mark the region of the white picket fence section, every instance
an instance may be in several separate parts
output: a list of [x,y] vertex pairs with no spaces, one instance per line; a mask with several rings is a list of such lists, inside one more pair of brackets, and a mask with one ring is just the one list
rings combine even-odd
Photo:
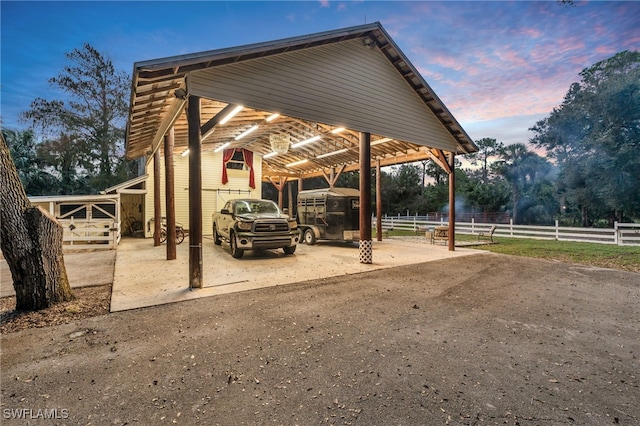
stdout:
[[[554,226],[514,225],[511,220],[509,224],[495,224],[497,228],[494,233],[494,237],[529,238],[562,241],[587,242],[630,246],[640,246],[640,223],[621,223],[615,222],[614,228],[590,228],[560,227],[557,220]],[[447,221],[429,221],[418,216],[395,216],[382,218],[382,230],[404,230],[419,233],[437,226],[449,225]],[[455,222],[456,233],[463,234],[476,234],[482,231],[488,231],[494,224],[490,223],[476,223],[472,218],[472,222]],[[371,223],[376,224],[375,216]]]
[[119,235],[118,228],[115,221],[109,219],[99,220],[88,220],[58,219],[64,228],[63,239],[63,249],[116,249],[119,239]]

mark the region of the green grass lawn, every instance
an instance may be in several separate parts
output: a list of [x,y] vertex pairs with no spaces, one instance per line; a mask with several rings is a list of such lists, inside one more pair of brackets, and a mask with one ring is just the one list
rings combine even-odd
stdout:
[[[497,253],[553,260],[636,272],[640,272],[640,247],[634,246],[619,246],[607,244],[572,242],[549,240],[498,237],[494,237],[495,244],[473,246],[474,249],[485,250]],[[473,235],[461,234],[456,234],[456,242],[476,241],[477,237]],[[408,231],[391,231],[389,235],[415,235],[415,233]]]
[[[493,237],[497,244],[483,245],[474,248],[490,251],[496,253],[538,258],[602,267],[617,269],[636,272],[640,272],[640,247],[620,246],[605,244],[530,239]],[[476,237],[468,235],[456,235],[457,241],[473,241]]]

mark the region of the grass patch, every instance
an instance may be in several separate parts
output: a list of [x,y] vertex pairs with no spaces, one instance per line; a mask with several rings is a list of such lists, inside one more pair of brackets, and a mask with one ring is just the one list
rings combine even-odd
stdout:
[[[574,263],[597,267],[601,267],[636,272],[640,272],[640,247],[632,246],[619,246],[606,244],[575,242],[521,238],[507,238],[494,235],[495,244],[473,246],[474,249],[490,251],[496,253],[560,261],[570,263]],[[477,236],[468,234],[456,234],[456,242],[477,242]],[[415,232],[407,230],[389,230],[389,236],[416,236]],[[375,238],[375,229],[371,235]]]
[[[620,246],[605,244],[530,239],[493,237],[498,244],[476,246],[476,249],[490,251],[496,253],[561,261],[599,267],[611,268],[635,272],[640,272],[640,247]],[[460,235],[456,234],[456,241],[474,241],[476,237],[469,235]]]

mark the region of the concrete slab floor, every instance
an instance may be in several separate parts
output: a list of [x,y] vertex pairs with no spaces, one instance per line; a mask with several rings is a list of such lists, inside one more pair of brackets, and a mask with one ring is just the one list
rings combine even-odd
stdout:
[[373,264],[360,264],[358,243],[321,242],[312,246],[300,244],[294,255],[285,255],[282,250],[247,251],[241,259],[232,259],[227,243],[216,247],[208,237],[203,240],[202,273],[203,288],[189,289],[188,236],[183,243],[177,246],[177,260],[166,261],[166,245],[154,247],[151,239],[123,239],[117,249],[111,301],[111,312],[120,311],[242,291],[386,268],[420,263],[454,257],[483,253],[477,250],[462,248],[450,252],[446,246],[431,245],[421,240],[410,241],[398,239],[387,239],[373,242]]

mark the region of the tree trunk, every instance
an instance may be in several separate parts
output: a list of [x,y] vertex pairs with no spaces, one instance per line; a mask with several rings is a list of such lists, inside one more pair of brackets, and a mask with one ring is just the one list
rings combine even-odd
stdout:
[[62,248],[63,227],[43,209],[31,206],[19,178],[4,138],[0,136],[0,247],[10,269],[16,296],[16,310],[40,310],[57,303],[67,301],[73,298],[64,263]]

